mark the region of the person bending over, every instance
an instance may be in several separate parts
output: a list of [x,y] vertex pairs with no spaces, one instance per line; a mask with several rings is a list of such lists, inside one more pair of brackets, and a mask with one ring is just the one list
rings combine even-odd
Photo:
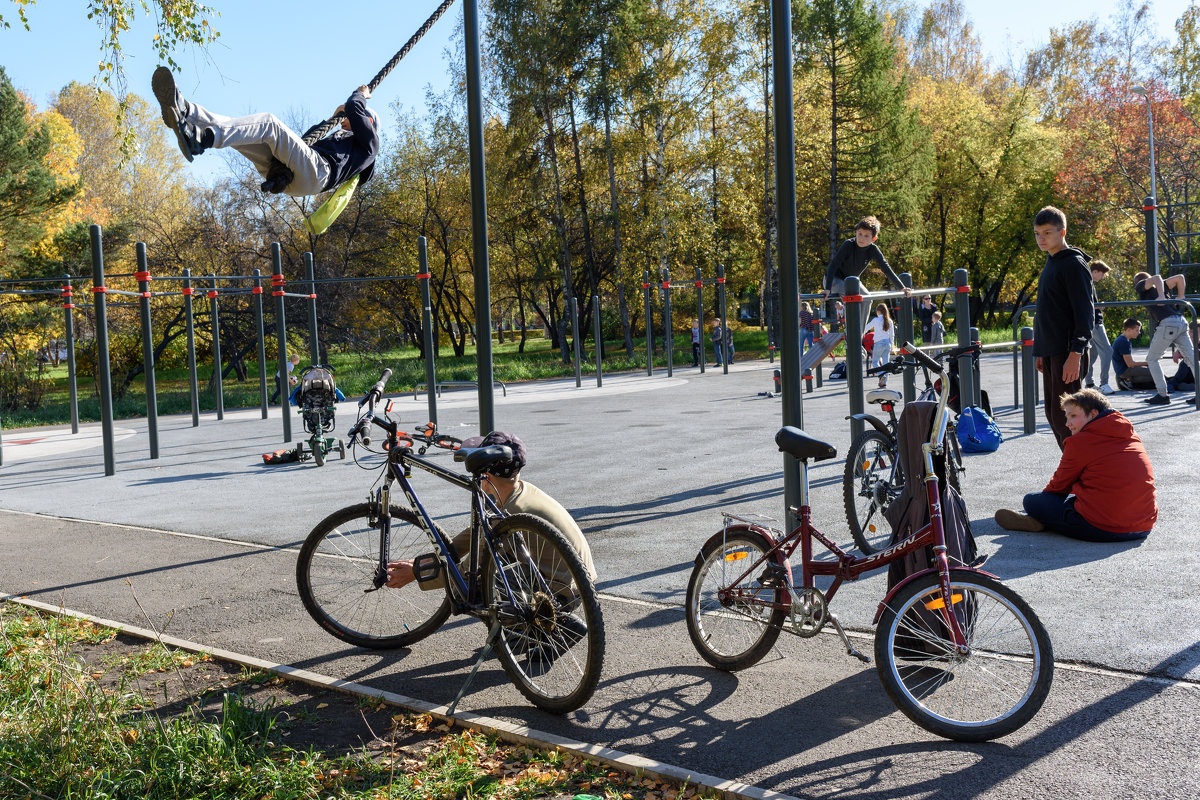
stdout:
[[152,77],[152,88],[161,108],[163,122],[175,134],[180,150],[189,162],[210,148],[233,148],[249,160],[264,179],[263,190],[278,191],[270,185],[275,178],[271,175],[272,157],[288,168],[294,177],[282,191],[291,196],[314,195],[334,189],[357,175],[361,186],[371,178],[380,145],[380,125],[377,115],[364,104],[371,96],[368,86],[360,86],[335,113],[345,115],[341,129],[310,146],[272,114],[263,113],[235,118],[218,115],[195,103],[187,102],[176,88],[172,73],[166,67],[158,67]]
[[[508,446],[513,452],[512,460],[496,468],[496,472],[484,473],[483,489],[506,514],[527,513],[543,519],[559,530],[578,553],[589,576],[595,581],[596,574],[590,547],[580,528],[563,506],[532,484],[520,478],[520,471],[527,463],[527,450],[520,438],[513,434],[495,430],[486,436],[469,438],[462,443],[463,449],[499,445]],[[387,587],[400,589],[414,579],[412,559],[389,562]],[[455,552],[461,556],[468,552],[471,537],[469,527],[451,539]],[[444,575],[437,579],[420,584],[423,590],[445,587]]]
[[[1149,314],[1157,324],[1146,353],[1146,359],[1157,393],[1144,401],[1151,405],[1167,405],[1170,401],[1166,379],[1159,361],[1162,354],[1173,345],[1180,351],[1192,372],[1196,374],[1196,351],[1189,332],[1187,322],[1173,304],[1161,303],[1148,306]],[[1139,272],[1134,277],[1135,292],[1141,300],[1170,300],[1170,292],[1174,289],[1176,298],[1184,298],[1186,289],[1184,276],[1180,274],[1163,279],[1160,275],[1150,275],[1145,272]],[[1194,402],[1194,398],[1189,398],[1187,402]]]
[[995,522],[1007,530],[1036,532],[1050,530],[1072,538],[1095,542],[1119,542],[1144,538],[1155,524],[1158,514],[1153,469],[1142,442],[1128,419],[1110,406],[1104,395],[1094,389],[1084,389],[1072,394],[1064,394],[1059,400],[1072,434],[1066,440],[1059,466],[1043,491],[1025,495],[1023,502],[1025,514],[1006,509],[996,511]]

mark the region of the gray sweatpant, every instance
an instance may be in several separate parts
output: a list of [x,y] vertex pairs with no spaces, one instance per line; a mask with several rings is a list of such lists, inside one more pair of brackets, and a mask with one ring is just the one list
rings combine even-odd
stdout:
[[1196,351],[1188,330],[1188,325],[1182,316],[1176,315],[1159,322],[1149,344],[1146,355],[1146,360],[1158,394],[1168,395],[1166,379],[1159,361],[1162,355],[1172,343],[1182,352],[1184,358],[1194,375],[1198,374],[1196,360]]
[[1101,365],[1101,377],[1100,384],[1108,384],[1112,357],[1112,347],[1102,322],[1098,324],[1093,328],[1089,345],[1089,359],[1086,374],[1085,385],[1092,384],[1095,363],[1099,358]]
[[267,178],[272,156],[290,168],[294,177],[284,193],[293,196],[315,195],[322,192],[331,175],[329,164],[298,135],[272,114],[264,113],[235,118],[218,115],[191,101],[188,120],[196,125],[199,132],[210,128],[214,134],[214,148],[232,148],[248,159],[263,178]]

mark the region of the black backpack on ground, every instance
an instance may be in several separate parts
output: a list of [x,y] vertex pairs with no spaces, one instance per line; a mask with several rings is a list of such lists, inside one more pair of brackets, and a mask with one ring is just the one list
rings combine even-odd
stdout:
[[829,375],[829,380],[842,380],[846,379],[846,362],[844,361],[835,365],[832,369]]

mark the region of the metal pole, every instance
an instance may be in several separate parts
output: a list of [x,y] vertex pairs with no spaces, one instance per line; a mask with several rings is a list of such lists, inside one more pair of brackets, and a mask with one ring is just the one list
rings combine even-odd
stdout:
[[[796,237],[797,216],[796,211],[792,26],[792,0],[771,0],[771,11],[776,182],[777,264],[779,279],[780,358],[783,424],[803,428],[803,404],[801,359],[798,320],[799,299],[798,256]],[[787,509],[801,506],[803,493],[796,458],[784,453],[784,471],[785,517],[788,530],[799,521]]]
[[186,325],[186,337],[188,357],[189,375],[190,401],[193,427],[199,427],[199,404],[198,373],[195,342],[193,295],[194,290],[191,283],[191,273],[189,268],[183,269],[184,285],[182,290],[184,298]]
[[705,373],[706,352],[704,343],[705,339],[705,332],[704,328],[705,314],[703,303],[703,282],[701,269],[697,267],[695,271],[696,306],[696,318],[698,327],[699,341],[699,356],[698,360],[701,374]]
[[279,242],[272,242],[271,253],[273,270],[272,279],[273,295],[275,299],[275,310],[277,333],[277,351],[279,391],[285,443],[290,443],[292,439],[291,423],[289,403],[290,388],[287,368],[289,361],[287,346],[285,301],[285,281],[282,273],[281,250]]
[[1033,434],[1036,430],[1036,392],[1038,384],[1036,374],[1036,360],[1033,354],[1033,329],[1029,327],[1023,327],[1020,332],[1021,344],[1021,357],[1023,377],[1023,429],[1025,434]]
[[210,308],[213,348],[213,370],[212,379],[214,384],[217,419],[224,420],[222,361],[220,343],[220,335],[217,284],[215,273],[211,277],[212,286],[208,294],[210,302]]
[[[972,382],[973,386],[972,405],[982,408],[981,387],[981,372],[980,357],[971,359],[971,369],[973,380]],[[972,343],[976,343],[981,341],[979,331],[977,327],[972,326],[970,329],[970,338]]]
[[728,330],[727,303],[724,270],[723,265],[717,264],[718,298],[721,321],[721,337],[716,347],[720,347],[723,374],[728,374],[729,366],[730,347],[726,344],[731,338],[731,334]]
[[422,308],[422,324],[425,359],[425,368],[429,421],[437,425],[436,376],[435,366],[436,348],[433,333],[430,281],[431,277],[428,267],[426,237],[420,236],[417,240],[420,275],[418,275],[420,288]]
[[319,354],[319,344],[317,318],[317,309],[316,290],[313,257],[312,252],[304,252],[303,257],[306,277],[309,287],[308,312],[310,363],[314,365],[322,363]]
[[73,313],[75,306],[73,302],[73,290],[71,286],[69,274],[64,274],[62,291],[64,315],[64,335],[66,343],[68,374],[70,411],[72,434],[77,434],[79,430],[77,375]]
[[[862,320],[863,302],[861,283],[857,277],[852,276],[845,279],[845,294],[842,299],[846,314],[845,346],[846,350],[846,372],[850,415],[865,413],[864,388],[864,370],[862,340],[863,324]],[[864,424],[861,420],[851,419],[851,441],[857,438],[864,431]]]
[[[971,333],[969,298],[970,289],[968,275],[966,269],[958,269],[954,271],[956,331],[959,347],[974,342]],[[960,408],[962,404],[962,398],[972,399],[976,397],[975,378],[971,355],[964,355],[959,358],[959,384]]]
[[137,242],[135,247],[138,273],[137,278],[141,296],[139,300],[143,351],[143,367],[146,401],[150,459],[159,459],[155,370],[150,299],[150,281],[145,242]]
[[647,363],[646,368],[648,377],[653,375],[653,359],[654,355],[653,334],[653,316],[652,297],[650,289],[649,274],[648,270],[643,270],[644,313],[645,321]]
[[603,355],[600,299],[598,295],[592,295],[593,311],[593,335],[595,343],[596,379],[596,388],[602,388],[602,359]]
[[253,271],[254,279],[254,284],[252,289],[254,314],[257,333],[257,358],[260,387],[260,410],[262,419],[268,419],[268,397],[266,368],[265,329],[263,308],[261,272],[258,268]]
[[1157,249],[1156,226],[1156,198],[1152,196],[1144,198],[1143,203],[1147,271],[1153,274],[1157,274]]
[[1151,196],[1151,216],[1153,236],[1151,240],[1153,244],[1153,267],[1152,274],[1156,275],[1160,274],[1157,240],[1157,199],[1154,133],[1151,100],[1148,90],[1144,96],[1146,97],[1148,120],[1148,134],[1150,157]]
[[[903,333],[903,340],[895,343],[901,345],[908,341],[915,341],[913,311],[913,300],[909,298],[899,298],[899,318],[897,324],[898,330]],[[905,403],[912,402],[916,398],[915,383],[915,368],[906,368],[903,373],[903,394]],[[903,272],[898,276],[905,287],[912,290],[913,284],[911,273]]]
[[571,317],[572,347],[576,387],[581,388],[581,332],[579,322],[578,301],[576,297],[572,296],[569,302],[570,313]]
[[103,452],[105,476],[115,475],[115,445],[109,347],[106,314],[104,265],[101,226],[92,224],[89,229],[93,269],[93,291],[96,333],[96,374],[101,407]]
[[478,338],[477,349],[480,434],[486,434],[495,429],[491,338],[489,273],[483,111],[478,14],[478,0],[464,0],[464,44],[465,50],[470,174],[476,318],[476,329],[490,334]]
[[669,271],[663,267],[660,272],[662,287],[664,344],[667,366],[667,377],[673,377],[673,362],[674,336],[672,314],[672,308]]

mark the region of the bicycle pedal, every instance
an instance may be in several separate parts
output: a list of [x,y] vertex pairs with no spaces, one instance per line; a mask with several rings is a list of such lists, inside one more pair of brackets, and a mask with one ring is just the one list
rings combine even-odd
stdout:
[[412,566],[414,577],[418,584],[422,586],[434,581],[440,576],[441,570],[441,563],[435,553],[427,553],[417,556],[413,561]]

